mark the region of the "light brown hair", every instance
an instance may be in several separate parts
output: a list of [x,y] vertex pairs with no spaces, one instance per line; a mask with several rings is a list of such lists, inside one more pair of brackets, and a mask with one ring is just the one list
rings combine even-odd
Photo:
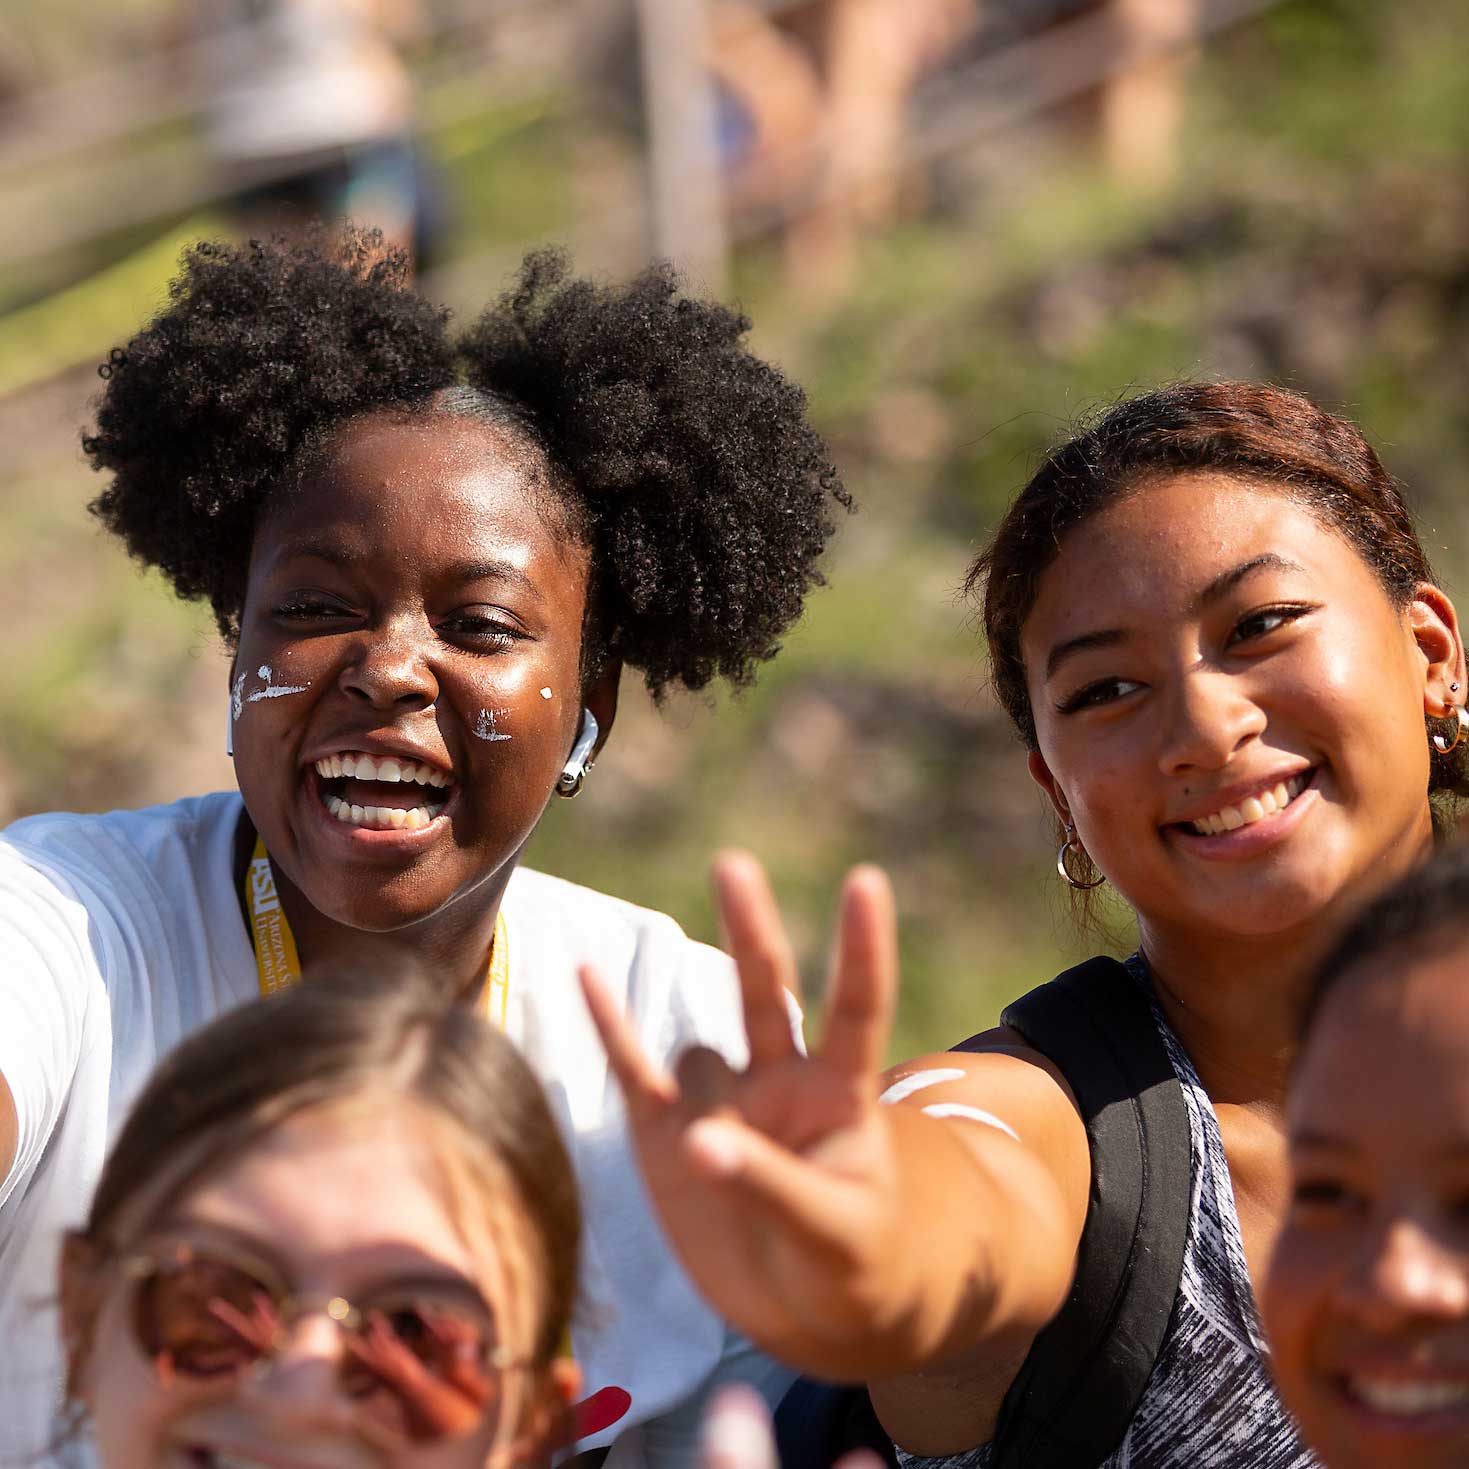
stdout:
[[[72,1250],[99,1264],[148,1233],[188,1191],[227,1167],[271,1131],[299,1113],[398,1095],[433,1124],[456,1207],[519,1216],[530,1254],[522,1266],[534,1279],[516,1283],[537,1308],[528,1348],[537,1368],[549,1364],[566,1335],[576,1298],[581,1220],[571,1162],[537,1079],[508,1039],[473,1013],[445,1001],[441,989],[414,968],[373,973],[317,974],[294,990],[235,1009],[189,1037],[162,1061],[133,1107],[107,1158],[86,1224],[71,1241]],[[69,1386],[75,1403],[86,1361],[91,1310],[63,1300],[69,1339]],[[506,1199],[464,1200],[464,1178],[513,1195]]]

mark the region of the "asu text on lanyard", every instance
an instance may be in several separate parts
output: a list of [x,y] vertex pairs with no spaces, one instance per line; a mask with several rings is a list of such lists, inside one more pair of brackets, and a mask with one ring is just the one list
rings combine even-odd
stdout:
[[[264,997],[298,984],[302,973],[294,938],[276,888],[273,871],[262,837],[258,837],[244,880],[244,903],[250,918],[260,991]],[[497,917],[485,987],[485,1017],[504,1029],[507,1017],[509,978],[508,941],[503,911]]]

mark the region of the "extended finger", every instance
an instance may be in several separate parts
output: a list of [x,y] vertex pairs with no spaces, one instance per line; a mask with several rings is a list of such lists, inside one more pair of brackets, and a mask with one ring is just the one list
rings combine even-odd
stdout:
[[630,1110],[670,1101],[676,1097],[677,1091],[672,1079],[648,1057],[622,1010],[593,966],[583,964],[577,972],[589,1012]]
[[895,905],[890,883],[881,869],[866,864],[850,871],[843,887],[821,1056],[851,1077],[875,1075],[883,1063],[892,1024],[897,988],[897,934]]
[[738,970],[751,1063],[756,1065],[790,1056],[795,1051],[788,995],[798,990],[796,966],[775,899],[760,864],[747,853],[729,851],[717,857],[712,867],[715,895],[731,954]]

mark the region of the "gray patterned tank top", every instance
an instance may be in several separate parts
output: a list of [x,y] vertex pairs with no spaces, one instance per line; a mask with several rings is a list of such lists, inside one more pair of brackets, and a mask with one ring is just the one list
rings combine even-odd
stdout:
[[[1166,1334],[1150,1379],[1123,1442],[1097,1469],[1319,1469],[1318,1462],[1301,1442],[1267,1375],[1265,1349],[1245,1257],[1228,1167],[1214,1109],[1187,1054],[1154,1003],[1154,1017],[1186,1099],[1191,1139],[1191,1208],[1182,1275]],[[904,1469],[983,1469],[992,1462],[989,1444],[945,1458],[922,1458],[897,1451]],[[1127,966],[1139,977],[1138,959]]]

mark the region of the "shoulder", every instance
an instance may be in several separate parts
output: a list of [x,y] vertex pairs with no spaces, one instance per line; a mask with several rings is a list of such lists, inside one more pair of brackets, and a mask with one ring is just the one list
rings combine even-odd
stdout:
[[11,938],[28,937],[59,955],[61,946],[71,947],[105,975],[135,969],[141,957],[167,947],[180,923],[202,921],[197,914],[216,896],[222,874],[228,873],[233,833],[241,806],[238,795],[221,793],[162,806],[94,815],[50,813],[19,820],[0,834],[0,923]]
[[732,1058],[744,1042],[737,978],[730,958],[719,950],[689,937],[671,916],[537,871],[521,868],[513,875],[504,902],[512,965],[542,1007],[558,992],[571,995],[578,1014],[582,1006],[575,976],[580,965],[594,966],[635,1023],[644,1042],[657,1055],[697,1041],[713,1045]]
[[69,874],[105,887],[109,878],[134,879],[157,868],[204,861],[231,838],[242,806],[238,794],[221,792],[158,806],[96,814],[52,812],[21,819],[0,833],[0,851],[12,865]]

